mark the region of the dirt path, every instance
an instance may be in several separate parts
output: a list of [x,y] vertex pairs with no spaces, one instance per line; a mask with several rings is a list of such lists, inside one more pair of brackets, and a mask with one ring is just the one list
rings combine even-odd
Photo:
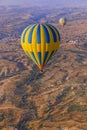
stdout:
[[0,110],[11,109],[21,110],[21,109],[11,105],[3,104],[5,105],[1,105],[0,108]]

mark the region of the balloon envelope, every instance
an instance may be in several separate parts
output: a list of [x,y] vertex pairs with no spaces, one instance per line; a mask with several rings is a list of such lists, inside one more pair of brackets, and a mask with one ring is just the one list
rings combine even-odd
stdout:
[[44,67],[52,56],[57,50],[59,48],[60,42],[60,35],[57,29],[53,26],[49,24],[36,24],[29,26],[25,28],[22,34],[21,39],[21,43],[22,47],[25,52],[36,64],[40,70],[43,70]]
[[61,18],[60,17],[59,22],[63,27],[65,26],[67,21],[66,20],[65,18]]

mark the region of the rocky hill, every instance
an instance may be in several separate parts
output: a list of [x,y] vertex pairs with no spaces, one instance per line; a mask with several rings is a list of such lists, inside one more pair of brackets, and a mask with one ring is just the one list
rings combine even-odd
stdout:
[[[43,73],[40,73],[38,69],[34,63],[25,55],[20,45],[20,34],[22,29],[22,25],[26,26],[26,20],[19,26],[21,20],[18,19],[19,15],[17,16],[15,15],[11,23],[6,24],[6,14],[4,13],[4,17],[1,19],[2,25],[0,29],[3,35],[0,39],[0,97],[0,130],[87,130],[87,38],[86,19],[78,20],[73,20],[68,22],[64,29],[58,24],[55,22],[51,23],[59,29],[61,36],[61,44],[59,49],[49,62],[45,68]],[[11,11],[7,17],[12,18],[12,14],[16,14]],[[28,16],[25,15],[27,20],[31,16],[31,12]],[[49,18],[45,17],[46,21]],[[42,21],[43,19],[42,15],[41,17]],[[14,30],[16,24],[16,30]],[[69,18],[71,18],[71,14],[70,16]],[[38,19],[35,21],[38,21],[39,17]],[[33,13],[33,8],[32,11]],[[25,13],[26,15],[26,10]],[[57,21],[57,16],[56,19]],[[8,21],[9,23],[9,18]],[[20,27],[20,32],[19,30]]]

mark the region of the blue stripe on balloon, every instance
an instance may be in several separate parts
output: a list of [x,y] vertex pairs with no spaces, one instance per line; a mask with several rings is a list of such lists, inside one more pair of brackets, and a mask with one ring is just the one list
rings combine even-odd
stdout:
[[26,52],[27,56],[31,57],[30,56],[28,52],[27,50]]
[[28,43],[32,43],[32,36],[34,29],[36,25],[34,25],[30,30],[28,38]]
[[31,52],[32,57],[33,57],[37,64],[36,56],[35,58],[34,52]]
[[38,56],[40,63],[41,64],[42,64],[41,57],[41,52],[38,52]]
[[25,37],[27,32],[30,27],[29,25],[25,30],[22,38],[22,42],[24,43],[25,41]]
[[52,51],[47,61],[48,62],[54,53],[54,51]]
[[59,33],[58,31],[58,36],[60,42],[61,38]]
[[55,51],[52,51],[50,57],[48,58],[51,58],[54,52]]
[[53,29],[50,25],[47,25],[50,29],[53,35],[54,41],[55,42],[57,42],[57,37],[55,31]]
[[44,61],[44,63],[42,64],[44,64],[48,56],[48,52],[49,51],[45,52]]
[[47,29],[44,25],[42,25],[44,30],[46,39],[46,43],[50,43],[50,38],[49,33]]
[[54,26],[50,25],[50,26],[54,28],[58,35],[59,42],[61,40],[60,35],[58,31]]
[[41,39],[40,32],[40,25],[38,25],[37,30],[37,35],[36,39],[37,43],[41,43]]

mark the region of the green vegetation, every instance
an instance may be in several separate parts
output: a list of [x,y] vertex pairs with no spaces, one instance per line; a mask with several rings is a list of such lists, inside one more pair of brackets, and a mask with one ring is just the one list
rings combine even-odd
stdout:
[[0,114],[0,121],[1,123],[4,119],[4,115],[1,113]]
[[78,104],[71,104],[68,106],[68,110],[69,112],[74,111],[81,111],[79,112],[83,111],[86,111],[87,109],[85,107]]
[[0,85],[3,85],[3,82],[1,82]]
[[[77,54],[80,56],[81,56],[81,54],[87,54],[84,52],[82,52],[78,50],[68,50],[66,51],[71,52]],[[82,56],[82,58],[83,58],[83,57]],[[80,55],[79,55],[79,54],[80,54]]]
[[78,55],[77,60],[80,64],[80,62],[84,61],[85,57],[79,54]]
[[76,82],[79,83],[84,83],[84,79],[80,77],[79,76]]
[[76,50],[66,50],[73,53],[80,53],[80,51]]

